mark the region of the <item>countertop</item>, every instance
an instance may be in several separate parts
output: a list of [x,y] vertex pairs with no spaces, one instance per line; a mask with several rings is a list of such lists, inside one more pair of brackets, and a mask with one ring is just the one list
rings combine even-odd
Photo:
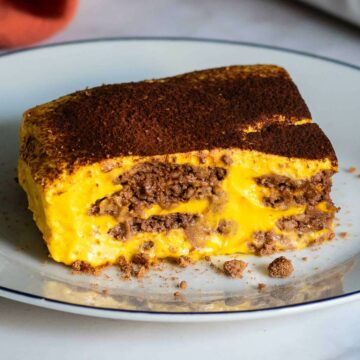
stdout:
[[[205,358],[209,360],[230,357],[234,359],[278,359],[355,360],[360,358],[360,303],[356,302],[307,313],[272,319],[225,323],[179,324],[141,323],[100,319],[47,310],[7,300],[0,298],[0,359],[62,359],[138,359],[142,358],[163,359]],[[76,17],[66,30],[51,38],[45,43],[114,36],[182,36],[216,38],[256,42],[306,51],[360,65],[360,30],[312,9],[290,1],[231,0],[219,1],[213,0],[201,1],[181,0],[126,1],[110,0],[82,0]]]

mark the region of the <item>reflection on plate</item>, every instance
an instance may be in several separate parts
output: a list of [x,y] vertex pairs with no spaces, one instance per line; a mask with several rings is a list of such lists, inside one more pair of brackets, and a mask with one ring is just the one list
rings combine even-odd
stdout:
[[93,285],[93,289],[76,285],[72,285],[58,281],[45,281],[43,290],[46,298],[57,299],[69,303],[80,303],[85,305],[105,308],[159,312],[220,312],[257,310],[278,307],[334,297],[343,292],[343,282],[344,274],[354,266],[357,260],[353,259],[341,265],[303,280],[296,281],[285,285],[277,285],[269,286],[261,290],[254,288],[242,292],[230,291],[226,292],[220,291],[205,294],[201,294],[196,291],[189,295],[184,294],[178,299],[173,297],[173,292],[170,287],[166,294],[150,293],[144,290],[135,295],[112,292],[105,287],[101,288]]

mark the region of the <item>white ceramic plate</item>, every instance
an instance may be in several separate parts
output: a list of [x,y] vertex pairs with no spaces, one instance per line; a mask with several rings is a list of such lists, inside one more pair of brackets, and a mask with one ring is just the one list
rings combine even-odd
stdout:
[[[165,321],[208,321],[259,318],[320,308],[360,298],[360,241],[359,237],[360,193],[360,178],[343,170],[351,166],[360,166],[359,116],[360,112],[360,69],[355,66],[302,53],[252,44],[192,39],[105,39],[47,46],[3,55],[0,60],[0,296],[54,309],[88,315],[122,319]],[[153,272],[143,281],[134,280],[126,282],[120,280],[116,269],[110,269],[98,277],[71,274],[68,268],[47,259],[47,252],[28,210],[24,194],[14,180],[18,149],[18,131],[21,114],[25,109],[77,90],[105,83],[115,83],[167,76],[198,69],[235,64],[249,64],[254,63],[273,63],[283,66],[289,70],[310,108],[314,119],[320,124],[332,141],[339,157],[341,171],[335,178],[333,198],[342,209],[339,215],[341,225],[337,229],[337,233],[346,231],[350,235],[345,239],[339,237],[318,249],[308,249],[300,252],[286,254],[294,261],[295,271],[293,276],[285,280],[268,279],[264,270],[273,257],[246,257],[251,271],[241,280],[231,280],[216,274],[205,264],[189,269],[165,269],[165,273]],[[176,284],[183,279],[188,281],[189,287],[180,299],[175,299]],[[260,292],[256,288],[259,281],[267,284],[266,289]],[[173,279],[162,279],[166,273],[172,273]]]

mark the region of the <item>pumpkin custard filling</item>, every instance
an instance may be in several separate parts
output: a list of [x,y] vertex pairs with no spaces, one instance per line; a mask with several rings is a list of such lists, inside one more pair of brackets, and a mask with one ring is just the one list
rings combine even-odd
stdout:
[[197,261],[207,256],[239,253],[265,255],[291,249],[299,249],[331,239],[333,235],[333,220],[337,210],[330,198],[332,177],[338,167],[335,153],[329,140],[317,124],[313,123],[308,108],[286,70],[274,65],[248,65],[204,70],[164,79],[102,86],[77,92],[36,107],[25,112],[20,132],[21,147],[18,168],[19,182],[27,194],[30,207],[53,260],[81,269],[93,269],[111,264],[124,264],[135,259],[146,259],[146,265],[161,259]]

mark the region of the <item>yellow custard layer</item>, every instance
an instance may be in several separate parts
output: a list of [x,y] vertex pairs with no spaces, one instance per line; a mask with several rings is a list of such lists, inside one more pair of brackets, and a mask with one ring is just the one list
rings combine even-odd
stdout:
[[[197,259],[207,255],[217,255],[237,253],[251,254],[249,246],[253,241],[253,233],[260,231],[272,231],[279,234],[284,234],[289,240],[285,247],[301,248],[332,231],[327,229],[315,232],[309,232],[299,240],[295,233],[283,233],[274,226],[279,218],[304,213],[305,206],[297,206],[284,210],[268,207],[263,204],[262,200],[268,189],[257,185],[254,178],[261,176],[274,174],[289,177],[293,179],[309,179],[321,170],[335,170],[330,160],[314,160],[289,158],[253,151],[234,149],[217,149],[201,152],[204,162],[200,163],[199,152],[181,153],[168,156],[136,157],[131,156],[115,158],[85,166],[79,167],[71,174],[65,172],[59,177],[43,186],[34,181],[30,168],[23,160],[18,161],[19,182],[27,194],[30,208],[33,212],[35,221],[42,232],[51,256],[55,260],[69,265],[76,261],[85,261],[94,267],[107,263],[113,263],[122,255],[129,259],[140,250],[143,243],[150,240],[155,243],[149,254],[156,258],[176,257],[184,255]],[[179,164],[188,164],[198,166],[215,166],[227,168],[227,175],[221,184],[226,200],[215,206],[211,200],[193,200],[175,205],[169,209],[162,209],[159,205],[155,205],[145,211],[144,218],[154,215],[161,215],[178,212],[200,214],[202,221],[215,230],[221,219],[237,224],[232,229],[230,234],[221,234],[215,231],[195,239],[189,240],[183,229],[177,229],[161,233],[135,233],[125,241],[115,239],[107,232],[118,223],[111,215],[95,216],[89,214],[89,209],[95,201],[121,190],[123,186],[114,184],[113,180],[136,165],[142,162],[153,162],[154,160]],[[103,172],[109,162],[119,164],[110,171]],[[334,210],[328,209],[326,203],[319,203],[318,208],[325,212]],[[233,160],[229,166],[221,160],[225,154]],[[279,251],[282,245],[278,244]]]

